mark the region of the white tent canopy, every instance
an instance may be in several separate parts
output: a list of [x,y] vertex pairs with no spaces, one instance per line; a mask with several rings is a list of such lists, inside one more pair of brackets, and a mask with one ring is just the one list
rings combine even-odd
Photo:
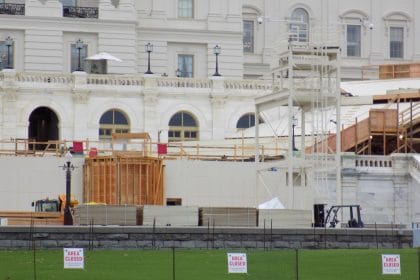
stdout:
[[278,197],[274,197],[274,198],[259,205],[258,208],[259,209],[285,209],[284,205],[281,202]]
[[105,52],[101,52],[101,53],[96,54],[86,58],[86,60],[110,60],[120,62],[122,62],[122,60],[110,54]]

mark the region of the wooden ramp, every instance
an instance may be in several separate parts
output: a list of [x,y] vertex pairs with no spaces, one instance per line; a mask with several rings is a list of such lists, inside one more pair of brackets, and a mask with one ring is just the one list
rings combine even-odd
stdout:
[[135,153],[127,153],[110,156],[98,156],[86,159],[84,167],[84,192],[83,201],[87,203],[91,202],[108,204],[113,205],[163,205],[163,159],[144,157]]
[[[398,111],[393,109],[371,109],[369,112],[369,117],[359,122],[356,118],[355,124],[346,128],[341,131],[341,151],[352,151],[358,154],[372,154],[372,142],[375,141],[381,148],[381,153],[388,154],[396,149],[396,142],[398,135]],[[307,153],[321,152],[326,153],[335,153],[336,149],[336,135],[329,135],[325,140],[305,149]]]

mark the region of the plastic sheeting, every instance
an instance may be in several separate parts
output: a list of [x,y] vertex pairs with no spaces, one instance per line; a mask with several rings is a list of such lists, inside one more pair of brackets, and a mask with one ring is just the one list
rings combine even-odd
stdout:
[[284,205],[281,202],[278,198],[279,197],[276,197],[272,199],[263,203],[258,206],[258,209],[285,209]]

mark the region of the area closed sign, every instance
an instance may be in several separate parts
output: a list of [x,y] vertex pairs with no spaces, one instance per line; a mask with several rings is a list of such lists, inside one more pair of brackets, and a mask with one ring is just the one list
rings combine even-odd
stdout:
[[228,253],[228,273],[247,273],[247,258],[245,253]]
[[64,268],[67,269],[84,269],[84,255],[83,248],[64,248]]
[[398,254],[383,254],[382,257],[382,274],[401,274],[401,270],[400,255]]

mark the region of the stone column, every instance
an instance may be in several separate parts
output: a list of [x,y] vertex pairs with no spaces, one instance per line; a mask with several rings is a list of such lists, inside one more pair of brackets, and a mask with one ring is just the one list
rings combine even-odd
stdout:
[[[72,139],[79,140],[84,140],[83,137],[86,137],[86,133],[88,130],[88,121],[85,117],[89,115],[88,112],[88,107],[89,95],[90,91],[86,89],[73,89],[72,94],[74,105],[74,113],[73,136],[69,135]],[[71,126],[71,124],[67,124],[67,126]],[[98,133],[97,136],[98,138]]]
[[62,4],[58,1],[60,0],[48,0],[44,2],[46,3],[42,3],[42,1],[36,0],[27,0],[25,6],[25,15],[28,16],[40,16],[45,17],[43,16],[48,15],[48,17],[62,17],[63,13],[62,8]]
[[393,178],[394,190],[393,194],[394,198],[394,224],[410,224],[411,222],[410,192],[410,189],[408,184],[409,180],[408,181],[409,176],[408,172],[410,155],[404,154],[391,154],[392,159],[393,169]]
[[342,197],[342,204],[359,204],[357,196],[358,190],[358,173],[356,169],[355,163],[355,159],[357,156],[353,153],[343,153],[341,159],[342,157],[342,169],[341,173],[342,177],[341,179]]
[[[0,93],[2,96],[2,120],[1,135],[2,139],[10,139],[18,137],[27,138],[27,131],[18,131],[16,126],[19,119],[18,114],[17,99],[17,92],[18,88],[16,84],[16,73],[15,69],[4,69],[2,71],[4,79],[3,85],[0,89]],[[3,148],[14,148],[7,144],[3,144]]]
[[212,77],[212,89],[210,95],[210,100],[212,108],[212,140],[220,140],[224,139],[225,125],[225,116],[224,111],[226,98],[224,86],[224,78],[220,77]]
[[[409,23],[412,25],[411,35],[412,34],[411,40],[413,40],[414,41],[413,46],[413,56],[412,60],[415,61],[419,61],[420,59],[420,36],[416,35],[420,33],[420,20],[416,19],[411,19],[413,20]],[[413,4],[413,9],[412,14],[417,16],[420,11],[420,1],[416,0],[412,0]]]
[[165,18],[166,16],[166,7],[167,5],[166,0],[152,0],[152,16],[154,17],[161,18]]
[[385,42],[389,41],[389,36],[387,31],[387,27],[384,23],[383,18],[382,0],[370,0],[371,10],[371,18],[368,19],[373,23],[373,30],[365,29],[366,34],[367,34],[366,38],[368,39],[369,61],[370,64],[380,64],[387,55],[385,54],[386,45],[384,49],[383,43],[384,41],[384,37],[386,35]]
[[[87,89],[87,73],[85,72],[77,71],[72,73],[74,77],[74,85],[72,91],[73,106],[74,110],[73,114],[72,119],[68,119],[69,123],[61,123],[62,136],[63,138],[79,140],[84,140],[83,137],[85,137],[88,130],[88,120],[85,119],[88,114],[88,106],[89,96],[90,90]],[[98,137],[98,134],[95,135]]]
[[221,96],[216,96],[218,97],[212,97],[210,98],[212,107],[212,117],[213,121],[212,134],[212,139],[215,140],[222,140],[224,139],[225,123],[225,115],[224,113],[226,98]]
[[145,75],[145,85],[142,92],[143,96],[144,126],[144,132],[148,132],[153,141],[157,141],[158,137],[158,133],[160,121],[160,117],[158,113],[158,105],[159,101],[158,90],[156,80],[153,76]]

